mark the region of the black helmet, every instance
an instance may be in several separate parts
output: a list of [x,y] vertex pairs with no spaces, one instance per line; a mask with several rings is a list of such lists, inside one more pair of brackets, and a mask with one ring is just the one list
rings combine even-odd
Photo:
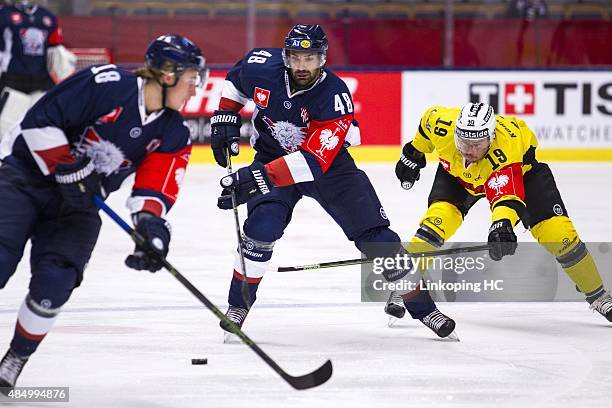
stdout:
[[284,40],[283,57],[286,66],[289,67],[287,56],[287,51],[317,52],[321,54],[321,61],[320,65],[323,66],[326,60],[326,54],[328,47],[328,41],[321,25],[298,24],[291,29]]

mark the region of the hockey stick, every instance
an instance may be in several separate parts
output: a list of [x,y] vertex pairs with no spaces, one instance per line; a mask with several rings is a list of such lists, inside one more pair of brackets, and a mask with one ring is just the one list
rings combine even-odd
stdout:
[[[332,376],[332,364],[329,359],[320,367],[316,370],[308,374],[300,376],[292,376],[287,373],[235,324],[230,320],[202,293],[173,266],[165,258],[161,258],[160,260],[165,269],[171,274],[190,292],[199,300],[219,319],[231,327],[233,333],[237,336],[263,360],[270,367],[295,389],[300,390],[316,387],[326,382]],[[128,233],[136,245],[145,245],[145,239],[136,231],[132,228],[98,196],[94,196],[94,200],[95,204],[120,226],[124,231]]]
[[[290,272],[308,270],[329,268],[343,266],[372,263],[373,259],[363,258],[327,262],[309,265],[278,267],[276,271],[279,272]],[[489,249],[489,244],[485,245],[479,245],[466,247],[452,248],[434,251],[409,253],[410,256],[415,258],[420,257],[427,257],[447,255],[461,253],[484,251]]]
[[[231,188],[231,196],[235,227],[237,236],[238,246],[238,251],[243,278],[241,285],[241,292],[243,300],[248,310],[252,303],[251,301],[248,283],[248,279],[244,257],[243,248],[243,242],[238,213],[236,196],[234,188]],[[238,152],[238,145],[236,142],[226,150],[227,168],[228,175],[232,174],[231,152]]]

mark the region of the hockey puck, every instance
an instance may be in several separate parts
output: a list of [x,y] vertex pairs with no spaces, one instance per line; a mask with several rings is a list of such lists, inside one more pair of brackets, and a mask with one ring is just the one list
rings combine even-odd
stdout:
[[203,358],[201,359],[192,359],[191,361],[192,365],[206,365],[208,361],[207,358]]

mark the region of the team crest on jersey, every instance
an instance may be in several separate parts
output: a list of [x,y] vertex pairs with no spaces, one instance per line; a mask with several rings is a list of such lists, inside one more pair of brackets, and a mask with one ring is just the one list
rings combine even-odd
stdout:
[[269,101],[270,95],[270,91],[266,89],[255,87],[253,100],[256,105],[262,109],[267,108]]
[[509,176],[504,174],[499,174],[489,178],[491,179],[487,182],[487,186],[492,190],[495,190],[496,194],[497,195],[495,196],[503,194],[502,193],[501,189],[505,187],[509,182]]
[[93,162],[97,172],[109,175],[117,170],[121,167],[127,167],[131,165],[131,161],[125,159],[125,156],[119,147],[107,140],[102,139],[92,126],[86,129],[84,135],[76,149],[79,153],[87,155]]
[[45,26],[50,27],[52,25],[52,21],[50,17],[48,16],[43,16],[42,21]]
[[47,36],[47,32],[38,28],[32,27],[27,28],[23,28],[19,31],[23,48],[23,54],[31,56],[40,56],[44,55],[44,46],[46,42]]
[[283,149],[289,153],[297,151],[298,147],[302,144],[306,136],[304,129],[297,126],[292,123],[285,121],[274,122],[266,116],[263,116],[262,120],[266,123],[272,135],[278,142]]

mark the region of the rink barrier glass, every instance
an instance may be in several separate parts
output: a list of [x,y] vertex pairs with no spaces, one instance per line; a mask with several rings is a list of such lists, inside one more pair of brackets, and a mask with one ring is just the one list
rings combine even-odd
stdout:
[[[428,258],[411,258],[413,264],[425,269],[421,282],[417,283],[414,275],[392,283],[386,282],[381,273],[386,268],[404,267],[406,258],[376,258],[374,263],[362,264],[361,269],[361,302],[384,302],[388,299],[391,289],[403,293],[416,289],[415,285],[428,289],[435,301],[462,302],[522,302],[545,301],[585,301],[585,296],[577,290],[573,281],[569,278],[553,256],[537,242],[520,243],[514,255],[504,257],[501,261],[492,261],[487,251],[451,255]],[[606,242],[585,243],[598,268],[606,289],[612,286],[612,243]],[[442,248],[466,247],[483,243],[463,243],[457,242],[448,244]]]

